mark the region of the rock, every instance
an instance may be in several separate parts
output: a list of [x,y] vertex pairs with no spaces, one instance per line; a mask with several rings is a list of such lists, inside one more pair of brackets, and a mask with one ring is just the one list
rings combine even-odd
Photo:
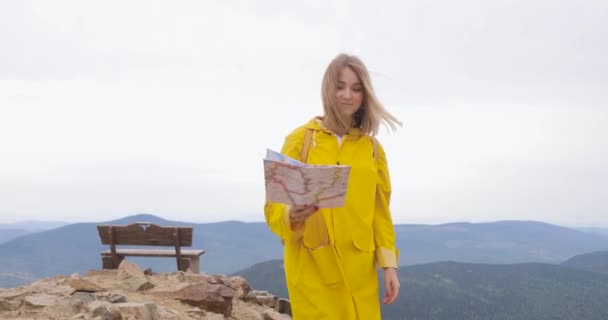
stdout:
[[108,307],[112,304],[106,301],[99,300],[95,300],[95,301],[90,302],[87,306],[88,311],[93,311],[99,307],[103,306],[104,307]]
[[276,309],[278,304],[278,299],[276,296],[270,295],[260,295],[262,296],[258,296],[258,301],[264,306],[266,306],[273,309]]
[[232,302],[234,295],[234,290],[229,287],[222,285],[211,284],[203,282],[182,285],[173,289],[169,288],[164,291],[157,291],[152,293],[159,296],[160,296],[179,300],[190,305],[195,306],[213,312],[220,313],[226,316],[230,315],[232,308]]
[[139,277],[131,277],[125,281],[120,284],[119,287],[129,291],[145,291],[154,288],[154,284],[147,280],[147,279]]
[[211,313],[207,313],[204,319],[207,320],[225,320],[226,318],[223,314],[213,313],[209,312]]
[[108,301],[111,303],[122,303],[127,302],[127,300],[125,296],[120,294],[114,293],[113,293],[108,297]]
[[22,297],[28,294],[28,292],[25,288],[21,287],[22,288],[12,288],[6,289],[0,288],[0,299],[4,298],[7,299],[11,299],[15,298]]
[[166,320],[183,320],[183,316],[178,312],[172,309],[158,305],[157,304],[157,308],[156,312],[159,318],[159,319]]
[[184,272],[180,271],[179,271],[172,274],[168,275],[167,279],[172,281],[179,282],[184,282],[186,279],[186,275]]
[[117,320],[122,319],[120,315],[116,310],[111,307],[113,306],[109,302],[96,300],[92,302],[88,305],[88,309],[89,309],[93,317],[98,317],[104,320]]
[[88,280],[79,278],[68,278],[70,279],[66,279],[64,283],[72,288],[77,292],[98,292],[106,290],[102,288]]
[[228,285],[228,277],[227,277],[223,275],[211,275],[213,276],[208,276],[208,278],[207,282],[211,284],[221,284]]
[[72,295],[72,299],[75,300],[82,301],[86,303],[89,303],[93,301],[97,300],[97,298],[94,294],[86,292],[76,292]]
[[241,300],[234,300],[233,303],[233,307],[231,317],[236,319],[259,320],[263,320],[261,310],[263,310],[263,307],[247,303]]
[[290,301],[284,298],[279,298],[276,306],[276,310],[280,313],[282,314],[286,314],[293,317],[291,309]]
[[72,295],[72,296],[68,301],[68,305],[74,310],[78,312],[87,310],[87,305],[92,302],[96,300],[97,300],[97,298],[94,294],[83,292],[77,292]]
[[[289,300],[280,299],[265,291],[254,291],[243,277],[228,277],[221,275],[193,274],[181,272],[161,273],[126,278],[129,265],[123,263],[123,270],[101,270],[88,272],[86,276],[75,274],[71,276],[62,275],[39,280],[32,284],[17,288],[0,289],[0,319],[38,320],[46,319],[93,320],[171,320],[202,319],[223,320],[227,319],[244,320],[280,319],[275,313],[267,312],[271,307],[278,311],[289,313]],[[234,299],[235,295],[242,299]]]
[[197,274],[189,273],[184,276],[186,281],[191,283],[200,282],[209,282],[209,276],[208,276],[204,274]]
[[151,268],[147,268],[143,271],[144,275],[150,276],[153,275],[153,272]]
[[29,286],[30,293],[43,293],[51,295],[58,296],[69,297],[75,290],[71,287],[67,285],[64,285],[64,283],[67,278],[55,277],[57,278],[45,279],[39,280]]
[[206,312],[205,311],[200,309],[201,308],[194,308],[186,310],[186,313],[190,316],[196,318],[200,318],[204,316],[205,316]]
[[262,291],[254,290],[250,292],[242,299],[245,300],[245,301],[255,303],[266,306],[270,308],[275,309],[276,305],[278,302],[278,298],[266,291]]
[[46,289],[39,291],[42,293],[48,293],[46,294],[61,296],[68,297],[74,294],[76,291],[74,288],[68,285],[55,285],[57,286],[47,287]]
[[86,273],[85,277],[95,277],[99,276],[108,277],[115,277],[118,275],[119,271],[118,269],[103,269],[101,270],[90,270]]
[[25,303],[28,307],[37,308],[49,307],[58,303],[58,299],[56,296],[45,294],[33,294],[35,295],[28,296],[24,299]]
[[145,276],[144,271],[136,264],[131,262],[126,259],[125,259],[120,263],[118,268],[120,273],[123,273],[131,277],[139,277],[144,278]]
[[290,316],[282,314],[279,313],[274,310],[268,310],[263,313],[263,320],[291,320],[292,318]]
[[21,302],[22,301],[18,300],[0,299],[0,312],[5,311],[12,311],[17,309],[21,306]]
[[132,303],[119,303],[112,306],[115,306],[122,317],[121,319],[126,319],[149,320],[153,320],[166,319],[162,318],[158,315],[157,305],[150,302],[136,303],[130,302]]
[[228,284],[234,291],[235,289],[235,297],[239,299],[243,299],[251,290],[251,288],[247,281],[242,277],[238,276],[236,276],[228,279]]

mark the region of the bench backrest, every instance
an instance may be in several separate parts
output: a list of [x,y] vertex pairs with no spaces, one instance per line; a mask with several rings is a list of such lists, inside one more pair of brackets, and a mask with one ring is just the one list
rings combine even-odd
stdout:
[[183,227],[161,226],[145,222],[137,222],[129,225],[98,225],[97,228],[102,244],[111,245],[128,245],[173,246],[177,247],[184,246],[188,247],[192,245],[192,227]]

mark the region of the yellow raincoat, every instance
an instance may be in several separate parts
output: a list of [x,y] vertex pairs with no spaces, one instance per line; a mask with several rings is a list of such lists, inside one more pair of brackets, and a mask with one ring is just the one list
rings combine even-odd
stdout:
[[311,128],[313,132],[307,160],[308,164],[340,164],[352,166],[344,208],[321,209],[294,230],[289,221],[289,206],[276,203],[265,203],[265,219],[272,231],[279,236],[284,243],[285,274],[294,320],[347,319],[371,320],[380,318],[380,308],[376,267],[397,267],[398,251],[395,247],[394,230],[389,208],[391,188],[385,153],[380,145],[377,160],[373,155],[374,148],[371,137],[361,134],[359,129],[353,129],[344,137],[340,146],[335,135],[323,126],[318,117],[295,130],[286,137],[281,153],[299,160],[306,130]]

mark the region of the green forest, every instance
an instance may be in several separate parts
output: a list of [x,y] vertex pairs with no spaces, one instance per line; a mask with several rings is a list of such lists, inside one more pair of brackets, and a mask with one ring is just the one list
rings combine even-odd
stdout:
[[[446,262],[400,267],[401,294],[393,306],[382,306],[383,319],[434,320],[575,320],[606,320],[608,316],[608,274],[571,267],[566,264],[560,265],[537,263],[513,264],[481,264]],[[287,296],[281,259],[258,264],[235,274],[243,275],[255,289],[270,291],[280,296]],[[382,275],[380,271],[379,280],[382,286]]]

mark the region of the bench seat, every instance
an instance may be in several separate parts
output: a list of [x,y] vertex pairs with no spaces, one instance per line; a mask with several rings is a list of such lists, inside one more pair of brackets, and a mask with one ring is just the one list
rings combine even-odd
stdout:
[[[174,249],[116,249],[116,254],[120,256],[129,256],[152,257],[175,257],[176,253]],[[198,257],[206,252],[205,250],[201,250],[181,249],[181,256],[194,257]],[[106,250],[102,252],[102,256],[111,256],[111,250]]]

